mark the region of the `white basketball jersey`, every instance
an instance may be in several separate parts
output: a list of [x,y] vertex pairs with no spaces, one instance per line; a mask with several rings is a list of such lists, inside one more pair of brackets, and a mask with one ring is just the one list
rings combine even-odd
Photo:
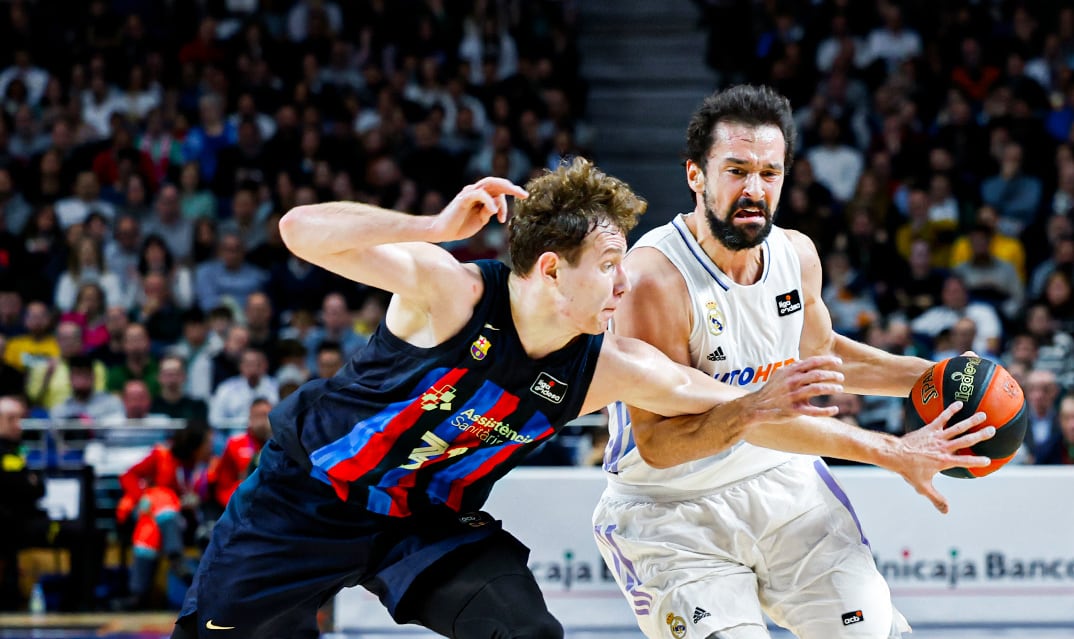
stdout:
[[[784,230],[774,226],[763,244],[763,272],[756,284],[739,285],[719,269],[704,252],[680,215],[670,222],[645,234],[633,247],[652,247],[662,252],[683,275],[692,301],[691,331],[689,341],[691,365],[721,381],[753,391],[759,389],[777,369],[798,359],[804,313],[799,259]],[[604,464],[614,491],[642,496],[664,497],[703,492],[731,484],[784,463],[796,455],[741,443],[719,454],[666,469],[648,467],[635,448],[628,413],[622,403],[609,406],[610,439],[605,452]]]

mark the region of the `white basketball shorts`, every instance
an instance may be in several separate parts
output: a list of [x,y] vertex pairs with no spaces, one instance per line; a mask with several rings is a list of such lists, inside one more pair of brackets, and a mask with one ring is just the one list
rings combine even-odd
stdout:
[[599,549],[632,607],[640,627],[648,638],[704,638],[721,630],[733,637],[738,627],[746,637],[768,636],[762,612],[801,639],[888,639],[910,630],[904,618],[893,608],[887,584],[878,570],[848,498],[820,459],[802,456],[768,471],[704,495],[676,501],[655,501],[630,494],[611,483],[600,499],[593,518],[594,530]]

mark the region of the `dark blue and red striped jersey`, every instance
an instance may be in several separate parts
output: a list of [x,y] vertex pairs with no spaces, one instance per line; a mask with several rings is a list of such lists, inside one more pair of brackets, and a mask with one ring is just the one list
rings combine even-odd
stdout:
[[464,512],[481,508],[495,481],[523,460],[528,453],[578,415],[587,392],[603,341],[603,335],[582,335],[562,349],[536,361],[524,352],[512,320],[507,282],[510,269],[496,260],[477,261],[484,279],[484,291],[469,322],[459,333],[434,348],[419,348],[396,337],[382,323],[364,349],[334,377],[308,382],[278,405],[270,415],[274,436],[284,449],[309,468],[312,476],[332,486],[341,499],[363,504],[371,512],[404,518],[433,506]]

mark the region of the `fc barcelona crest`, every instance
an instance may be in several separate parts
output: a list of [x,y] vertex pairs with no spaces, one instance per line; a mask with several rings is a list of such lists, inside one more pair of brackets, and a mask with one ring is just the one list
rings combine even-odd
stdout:
[[723,332],[725,325],[725,317],[715,301],[710,301],[706,303],[707,313],[707,327],[709,332],[714,335],[719,335]]
[[491,345],[488,339],[483,336],[478,336],[480,337],[471,344],[471,355],[474,359],[479,361],[485,358]]

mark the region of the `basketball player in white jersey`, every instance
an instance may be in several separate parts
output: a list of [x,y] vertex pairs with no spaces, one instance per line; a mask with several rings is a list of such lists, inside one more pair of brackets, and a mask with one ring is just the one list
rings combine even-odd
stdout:
[[[981,413],[944,431],[943,427],[960,405],[956,402],[933,424],[900,438],[859,429],[818,413],[748,431],[745,440],[724,451],[689,415],[673,425],[635,407],[613,404],[604,465],[610,482],[594,513],[594,530],[601,552],[632,606],[641,629],[650,638],[768,639],[763,612],[802,639],[887,639],[910,629],[895,609],[849,501],[817,454],[875,464],[896,471],[945,513],[948,504],[932,485],[934,473],[951,466],[988,464],[987,458],[957,455],[956,451],[995,434],[991,426],[966,436],[966,430],[985,421]],[[833,354],[841,358],[847,392],[904,397],[930,361],[892,355],[836,335],[821,297],[821,262],[810,238],[772,224],[791,159],[795,132],[788,100],[767,88],[738,86],[709,97],[689,122],[686,176],[697,203],[694,210],[642,236],[625,261],[634,289],[614,316],[614,332],[649,341],[679,363],[691,365],[740,390],[741,411],[752,415],[751,396],[779,369],[811,355]]]

